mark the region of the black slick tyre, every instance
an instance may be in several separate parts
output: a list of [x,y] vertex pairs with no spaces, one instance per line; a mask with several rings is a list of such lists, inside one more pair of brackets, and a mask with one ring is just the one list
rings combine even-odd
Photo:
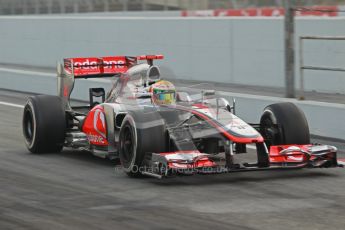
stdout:
[[147,154],[155,152],[157,153],[166,151],[166,131],[164,122],[157,112],[154,112],[147,114],[140,111],[132,111],[127,114],[122,123],[119,136],[119,157],[124,170],[128,176],[135,177],[140,176],[145,166],[144,161]]
[[295,104],[291,103],[277,103],[268,106],[265,108],[260,120],[260,131],[264,138],[267,146],[276,145],[301,144],[310,144],[310,135],[309,130],[308,123],[304,114]]
[[24,138],[26,146],[30,152],[35,153],[55,152],[59,152],[62,150],[65,138],[66,124],[65,112],[63,106],[61,98],[57,96],[43,95],[39,95],[30,97],[29,97],[24,109],[22,122],[22,126]]

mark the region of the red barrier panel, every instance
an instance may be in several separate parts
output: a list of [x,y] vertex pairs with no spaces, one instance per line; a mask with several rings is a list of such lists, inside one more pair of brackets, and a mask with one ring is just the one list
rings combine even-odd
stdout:
[[[232,9],[226,9],[206,10],[186,11],[182,11],[181,14],[182,17],[225,17],[230,16],[228,17],[235,16],[266,16],[266,17],[283,16],[284,14],[284,8],[280,7],[264,7],[262,8],[254,8]],[[312,6],[314,7],[303,8],[299,8],[296,12],[296,16],[323,16],[334,17],[339,15],[339,6]]]

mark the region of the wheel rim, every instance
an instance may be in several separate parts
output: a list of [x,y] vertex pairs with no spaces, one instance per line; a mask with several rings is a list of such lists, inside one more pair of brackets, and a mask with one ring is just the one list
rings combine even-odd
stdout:
[[124,166],[128,167],[128,166],[131,162],[134,155],[134,151],[133,153],[134,147],[134,138],[133,134],[132,129],[131,127],[127,125],[124,129],[124,130],[121,137],[121,144],[120,144],[123,161]]
[[24,117],[24,126],[23,124],[24,133],[26,140],[30,143],[31,143],[33,138],[34,132],[34,125],[33,117],[30,111],[26,111]]
[[265,142],[268,143],[270,145],[274,144],[278,144],[279,139],[278,134],[279,134],[279,130],[277,128],[273,123],[271,119],[267,118],[265,118],[262,122],[262,126],[261,124],[262,129],[262,133],[264,137],[267,141]]

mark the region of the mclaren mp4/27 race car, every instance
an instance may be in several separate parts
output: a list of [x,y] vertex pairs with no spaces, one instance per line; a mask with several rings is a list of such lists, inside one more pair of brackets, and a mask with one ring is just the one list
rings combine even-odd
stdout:
[[[161,78],[160,69],[152,63],[156,59],[162,59],[163,55],[147,55],[138,57],[123,56],[76,58],[67,58],[57,67],[58,96],[42,95],[29,97],[24,109],[23,118],[23,132],[26,145],[31,153],[59,152],[65,147],[89,151],[98,156],[113,159],[119,158],[124,171],[130,176],[146,175],[158,178],[188,174],[211,174],[263,170],[332,167],[337,167],[337,148],[327,145],[311,144],[307,121],[302,111],[292,103],[278,103],[267,106],[264,110],[260,120],[257,124],[248,124],[235,115],[235,102],[230,102],[216,95],[215,91],[201,87],[181,87],[177,89],[172,83]],[[70,97],[76,79],[109,78],[110,90],[106,93],[104,88],[89,88],[89,102],[85,105],[71,106]],[[248,147],[257,150],[253,162],[239,162],[236,158],[246,152]]]

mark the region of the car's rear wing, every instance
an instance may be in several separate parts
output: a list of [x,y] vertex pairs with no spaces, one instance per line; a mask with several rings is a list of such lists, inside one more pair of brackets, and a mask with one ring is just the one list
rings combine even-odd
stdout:
[[152,66],[155,59],[162,59],[165,57],[162,55],[142,55],[140,56],[118,56],[96,57],[87,57],[67,58],[63,59],[63,63],[59,63],[57,67],[58,85],[58,94],[63,100],[65,107],[67,110],[71,109],[69,102],[70,96],[72,91],[74,87],[75,79],[100,78],[118,76],[123,73],[124,73],[130,68],[138,64],[138,61],[145,60],[147,61],[148,65]]
[[137,64],[138,60],[147,60],[148,64],[152,65],[154,59],[164,59],[163,55],[142,55],[137,57],[127,56],[119,56],[97,57],[87,57],[69,58],[65,58],[63,66],[66,73],[70,75],[74,76],[75,79],[82,78],[109,77],[126,72],[129,68],[136,64]]

